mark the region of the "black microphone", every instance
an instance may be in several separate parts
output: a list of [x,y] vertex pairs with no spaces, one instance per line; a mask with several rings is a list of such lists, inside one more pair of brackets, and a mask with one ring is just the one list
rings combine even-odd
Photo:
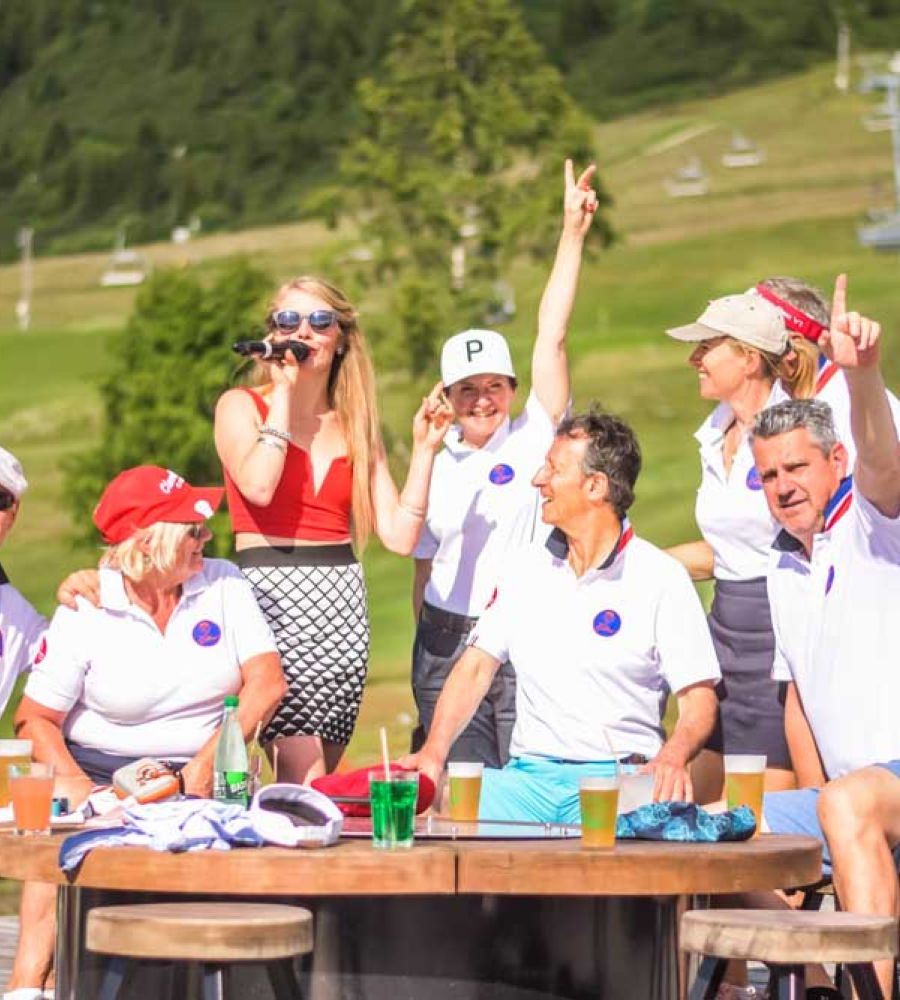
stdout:
[[294,340],[287,340],[274,342],[253,340],[249,341],[239,341],[232,346],[233,351],[244,357],[254,357],[263,360],[282,360],[289,350],[293,355],[299,364],[309,356],[310,348],[306,343]]

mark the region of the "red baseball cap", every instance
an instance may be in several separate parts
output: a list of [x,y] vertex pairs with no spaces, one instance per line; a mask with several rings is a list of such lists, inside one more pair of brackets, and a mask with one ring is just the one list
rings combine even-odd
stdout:
[[123,542],[139,529],[148,527],[158,522],[199,523],[211,517],[222,500],[224,489],[219,487],[200,488],[191,486],[177,473],[159,466],[143,465],[124,470],[110,482],[104,491],[93,513],[94,523],[108,543],[115,544]]

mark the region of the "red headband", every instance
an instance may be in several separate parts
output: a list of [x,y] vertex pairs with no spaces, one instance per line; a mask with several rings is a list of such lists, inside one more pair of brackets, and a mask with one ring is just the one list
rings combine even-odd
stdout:
[[778,308],[782,314],[787,329],[792,333],[798,333],[806,339],[816,343],[828,327],[822,324],[801,310],[795,307],[774,293],[772,289],[762,284],[757,284],[755,289],[758,294]]

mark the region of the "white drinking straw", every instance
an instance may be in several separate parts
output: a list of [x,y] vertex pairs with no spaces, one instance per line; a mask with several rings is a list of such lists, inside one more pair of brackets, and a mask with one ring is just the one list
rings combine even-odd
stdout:
[[278,780],[278,761],[279,749],[277,743],[273,749],[273,779],[276,784]]
[[383,725],[380,729],[380,740],[382,753],[382,757],[386,781],[391,781],[390,758],[388,748],[386,728]]
[[605,727],[601,726],[601,733],[609,751],[610,751],[614,767],[615,774],[618,775],[619,769],[619,765],[617,755],[607,730]]

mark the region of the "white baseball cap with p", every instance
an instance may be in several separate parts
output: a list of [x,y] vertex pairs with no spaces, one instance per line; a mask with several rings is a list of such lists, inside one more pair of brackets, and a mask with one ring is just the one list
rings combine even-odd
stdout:
[[508,345],[504,337],[495,331],[479,329],[470,329],[450,337],[443,345],[441,356],[441,377],[445,388],[465,378],[481,374],[496,374],[516,378]]
[[17,501],[28,487],[21,464],[12,453],[0,447],[0,488],[7,490]]
[[757,294],[744,293],[730,295],[712,300],[695,323],[666,330],[668,335],[678,340],[689,342],[699,342],[727,335],[749,346],[765,352],[780,356],[790,347],[790,341],[783,317],[778,308]]

